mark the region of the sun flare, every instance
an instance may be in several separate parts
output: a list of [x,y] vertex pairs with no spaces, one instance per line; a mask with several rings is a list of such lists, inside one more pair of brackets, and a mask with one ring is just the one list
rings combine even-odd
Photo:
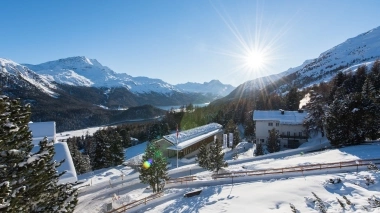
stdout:
[[254,69],[258,69],[263,68],[266,62],[266,58],[265,57],[262,53],[258,52],[251,52],[247,54],[244,59],[245,59],[245,65],[247,68]]

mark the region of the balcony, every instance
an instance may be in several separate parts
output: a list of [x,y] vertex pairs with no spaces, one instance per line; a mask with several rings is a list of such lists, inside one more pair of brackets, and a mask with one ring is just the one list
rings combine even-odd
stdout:
[[281,134],[280,133],[279,138],[286,139],[304,139],[304,140],[308,139],[308,136],[291,135]]

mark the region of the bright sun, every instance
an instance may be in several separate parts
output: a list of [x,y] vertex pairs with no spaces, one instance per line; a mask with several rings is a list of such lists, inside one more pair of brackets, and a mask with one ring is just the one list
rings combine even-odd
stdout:
[[258,52],[249,52],[245,57],[245,65],[247,68],[254,69],[259,69],[264,67],[262,66],[265,66],[266,61],[265,57],[262,53]]

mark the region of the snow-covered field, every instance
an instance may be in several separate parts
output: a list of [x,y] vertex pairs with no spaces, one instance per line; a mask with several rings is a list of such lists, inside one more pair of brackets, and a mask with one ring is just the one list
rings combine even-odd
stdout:
[[[164,196],[129,210],[126,212],[204,212],[208,213],[217,212],[291,212],[290,203],[294,205],[298,212],[320,212],[312,191],[322,200],[328,212],[368,212],[380,212],[380,208],[371,208],[368,199],[373,199],[373,196],[380,198],[380,173],[363,169],[358,172],[354,171],[350,172],[342,171],[341,173],[327,174],[321,171],[317,174],[307,176],[297,176],[286,178],[272,178],[263,176],[259,181],[256,176],[254,180],[244,180],[247,182],[239,182],[237,177],[234,184],[229,183],[221,185],[197,186],[196,183],[211,180],[211,173],[206,170],[192,175],[197,175],[197,182],[193,182],[194,187],[189,188],[182,186],[169,185],[165,191]],[[84,191],[93,187],[104,185],[106,186],[92,194],[80,195],[76,212],[103,212],[107,203],[112,203],[114,209],[130,202],[149,196],[153,192],[144,185],[138,187],[138,173],[128,167],[121,166],[97,171],[79,176],[78,178],[85,180],[85,184],[93,184],[83,189]],[[237,171],[276,168],[313,164],[356,160],[363,159],[380,158],[380,143],[349,147],[338,149],[331,149],[310,153],[302,153],[288,156],[277,159],[272,158],[233,165],[227,169],[231,171]],[[144,151],[146,144],[142,143],[127,151],[126,157],[136,157]],[[238,146],[247,147],[239,155],[238,159],[252,157],[252,144],[244,142]],[[200,195],[185,199],[182,194],[197,189],[203,189]],[[327,180],[340,178],[340,183],[332,184]],[[366,177],[375,180],[373,184],[366,185]],[[130,178],[127,183],[116,185],[112,184]],[[343,197],[344,195],[354,205],[348,205]],[[337,198],[345,204],[344,210],[340,205]],[[188,165],[182,168],[194,166],[190,160]],[[179,168],[172,171],[180,170]]]

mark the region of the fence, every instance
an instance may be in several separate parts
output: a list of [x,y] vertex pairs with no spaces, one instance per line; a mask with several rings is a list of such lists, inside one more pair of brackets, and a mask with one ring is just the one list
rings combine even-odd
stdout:
[[213,174],[212,177],[213,179],[224,178],[228,178],[248,176],[262,175],[277,174],[293,172],[300,172],[317,170],[337,168],[351,167],[356,166],[357,168],[360,166],[368,166],[372,162],[376,164],[380,164],[380,159],[378,158],[379,159],[357,160],[353,161],[339,162],[319,164],[313,164],[301,166],[281,168],[274,169],[256,170],[246,171],[232,172],[217,174]]
[[[151,195],[139,200],[137,200],[110,211],[107,213],[114,213],[112,212],[120,213],[137,206],[143,204],[147,205],[147,202],[160,197],[164,195],[162,194],[164,193],[160,192]],[[187,177],[183,177],[174,179],[170,179],[165,182],[165,184],[173,184],[177,183],[186,184],[187,182],[196,180],[196,176],[185,176]]]
[[[300,172],[318,170],[338,168],[353,167],[369,166],[371,163],[376,164],[380,164],[380,158],[376,158],[378,159],[359,160],[340,162],[327,163],[319,164],[314,164],[292,167],[281,168],[260,170],[242,171],[232,172],[217,174],[213,174],[212,177],[215,180],[219,178],[229,178],[249,176],[256,176],[263,175],[278,174],[294,172]],[[147,202],[160,197],[164,195],[161,191],[160,193],[156,193],[142,199],[134,201],[113,210],[107,213],[111,213],[115,212],[120,213],[137,206],[143,204],[147,205]],[[187,184],[187,182],[191,182],[196,180],[196,176],[187,176],[183,177],[174,179],[169,179],[165,184]]]

